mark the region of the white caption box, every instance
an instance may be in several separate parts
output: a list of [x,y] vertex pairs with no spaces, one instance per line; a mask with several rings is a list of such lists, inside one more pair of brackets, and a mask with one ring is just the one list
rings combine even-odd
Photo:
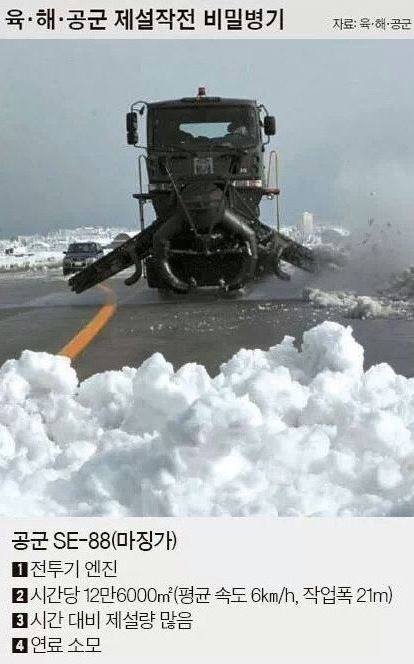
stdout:
[[[113,662],[139,654],[139,661],[224,661],[253,662],[278,657],[276,661],[385,662],[392,658],[400,664],[410,661],[412,592],[414,584],[412,568],[413,519],[213,519],[57,519],[1,519],[1,631],[2,661],[62,661]],[[11,654],[12,638],[27,638],[28,653]],[[28,613],[27,628],[12,627],[12,613]],[[72,617],[100,613],[100,621],[89,625]],[[153,627],[143,627],[138,616],[153,613]],[[59,614],[61,624],[44,625],[45,615]],[[74,592],[51,590],[76,587],[79,591],[76,603],[66,601]],[[28,603],[16,602],[16,590],[27,589]],[[67,652],[76,638],[83,646],[83,652]],[[146,543],[142,533],[152,533],[151,548]],[[23,563],[27,563],[28,576],[19,576]],[[99,637],[101,653],[91,647]],[[191,622],[190,627],[179,627],[182,622]],[[99,570],[90,566],[100,560]],[[133,613],[137,624],[130,625]],[[124,622],[128,612],[129,628]]]

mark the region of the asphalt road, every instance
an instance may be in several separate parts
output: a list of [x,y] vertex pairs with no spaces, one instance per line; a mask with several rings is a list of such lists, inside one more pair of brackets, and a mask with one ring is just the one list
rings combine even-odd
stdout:
[[[217,297],[202,293],[161,299],[157,292],[148,289],[144,281],[129,288],[117,277],[107,282],[115,294],[117,309],[109,323],[73,363],[81,379],[97,372],[129,366],[137,366],[153,353],[159,351],[177,368],[187,362],[200,362],[214,375],[218,371],[220,364],[242,347],[265,349],[281,341],[286,333],[299,339],[305,330],[326,319],[353,326],[355,337],[364,345],[366,366],[387,361],[397,372],[407,376],[414,376],[414,320],[346,320],[333,311],[319,310],[301,300],[301,292],[304,285],[309,284],[309,275],[296,273],[289,284],[272,278],[248,290],[244,295],[236,297],[225,296]],[[57,353],[94,316],[105,301],[106,293],[97,288],[80,295],[71,293],[65,280],[58,271],[45,275],[0,275],[0,365],[8,359],[18,357],[24,349]]]

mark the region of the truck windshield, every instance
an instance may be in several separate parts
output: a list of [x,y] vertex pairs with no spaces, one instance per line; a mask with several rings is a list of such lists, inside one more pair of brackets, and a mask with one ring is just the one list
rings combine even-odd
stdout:
[[180,144],[198,146],[205,144],[219,145],[225,143],[240,146],[256,144],[259,135],[255,110],[251,107],[226,107],[198,106],[192,107],[158,109],[153,111],[152,126],[152,145],[159,147]]
[[68,253],[96,253],[96,245],[92,243],[72,243],[74,244],[70,244],[68,249]]

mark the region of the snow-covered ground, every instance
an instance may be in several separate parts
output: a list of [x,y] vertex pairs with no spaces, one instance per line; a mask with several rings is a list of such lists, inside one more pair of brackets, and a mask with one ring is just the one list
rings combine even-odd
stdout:
[[409,268],[394,276],[390,279],[389,283],[380,289],[381,293],[394,300],[409,300],[414,298],[414,266]]
[[58,252],[54,251],[40,251],[34,252],[22,250],[10,255],[0,254],[0,273],[19,272],[40,271],[45,272],[52,269],[61,267],[63,259],[62,251]]
[[351,234],[349,230],[339,226],[325,225],[318,225],[313,226],[313,233],[305,233],[296,226],[285,226],[280,229],[282,233],[308,246],[329,245],[347,244],[351,237]]
[[173,367],[158,353],[138,367],[94,375],[80,384],[67,358],[24,351],[20,359],[7,361],[0,370],[0,512],[4,515],[328,515],[369,515],[414,514],[414,380],[399,376],[385,363],[363,372],[363,348],[353,339],[352,328],[326,321],[306,332],[299,350],[290,336],[269,350],[241,350],[221,367],[219,375],[212,379],[201,365],[189,364],[174,372]]
[[[96,241],[104,247],[110,244],[119,233],[135,234],[137,229],[85,226],[74,229],[59,229],[44,235],[20,236],[11,240],[0,240],[0,273],[15,272],[46,272],[50,269],[60,268],[64,257],[63,253],[71,242],[79,242]],[[6,251],[11,249],[13,253],[6,254]]]

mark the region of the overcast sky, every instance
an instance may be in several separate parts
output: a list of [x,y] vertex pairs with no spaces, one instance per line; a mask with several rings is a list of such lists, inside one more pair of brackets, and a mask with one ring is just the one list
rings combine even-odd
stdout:
[[281,203],[285,223],[294,223],[301,212],[310,209],[318,219],[355,225],[370,214],[410,223],[414,215],[414,90],[413,79],[414,41],[295,41],[133,41],[111,40],[94,41],[4,40],[0,43],[0,235],[37,232],[59,227],[72,227],[83,224],[128,225],[136,224],[136,203],[130,197],[135,188],[135,150],[125,145],[125,113],[134,99],[158,100],[193,95],[199,85],[205,85],[211,95],[253,98],[264,103],[277,119],[277,137],[273,142],[280,154],[282,196]]

